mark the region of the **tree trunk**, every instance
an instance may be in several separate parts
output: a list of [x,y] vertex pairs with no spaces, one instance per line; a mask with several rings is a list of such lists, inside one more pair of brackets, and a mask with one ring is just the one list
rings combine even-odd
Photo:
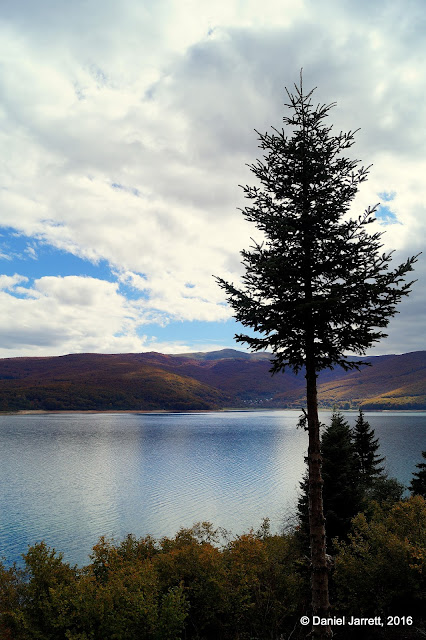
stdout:
[[[326,555],[325,522],[323,511],[321,464],[320,441],[317,396],[317,376],[313,361],[308,356],[306,364],[307,413],[309,441],[308,454],[309,482],[309,514],[311,561],[312,614],[323,618],[329,616],[328,570]],[[312,627],[312,637],[320,639],[330,638],[332,635],[330,626],[319,626]]]

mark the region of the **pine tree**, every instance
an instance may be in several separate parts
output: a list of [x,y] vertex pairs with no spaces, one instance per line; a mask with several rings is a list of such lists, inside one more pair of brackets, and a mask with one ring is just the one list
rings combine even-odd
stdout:
[[355,450],[359,467],[360,480],[361,484],[364,489],[371,487],[374,481],[379,475],[383,474],[384,468],[379,466],[386,458],[380,457],[377,453],[379,446],[378,438],[375,438],[375,433],[368,422],[365,419],[364,414],[360,408],[353,433]]
[[324,484],[323,489],[324,511],[326,526],[327,539],[330,545],[333,537],[345,538],[350,528],[351,520],[359,511],[361,507],[362,492],[359,481],[359,467],[351,430],[349,425],[341,413],[334,411],[332,417],[331,422],[322,435],[321,448],[323,463],[322,469]]
[[[417,494],[423,496],[426,500],[426,462],[422,462],[416,465],[416,467],[419,471],[413,473],[413,477],[410,484],[409,489],[413,495]],[[426,451],[422,451],[422,456],[426,461]]]
[[[381,253],[381,232],[369,233],[367,227],[374,219],[375,206],[356,219],[348,219],[347,214],[360,184],[366,180],[369,169],[342,155],[354,142],[354,132],[333,134],[324,122],[334,104],[313,106],[311,93],[303,92],[302,76],[294,94],[287,92],[289,115],[283,119],[292,134],[288,137],[283,129],[259,135],[260,147],[264,153],[263,160],[249,166],[262,186],[243,186],[245,196],[253,203],[242,211],[247,220],[255,223],[265,238],[242,253],[245,270],[241,288],[218,277],[218,283],[225,291],[238,321],[258,332],[255,336],[243,334],[236,335],[237,342],[245,342],[254,351],[273,350],[272,374],[289,367],[296,372],[304,369],[306,381],[309,483],[310,541],[312,565],[312,605],[314,614],[326,617],[329,611],[328,580],[322,493],[321,461],[316,377],[319,371],[339,365],[347,369],[357,368],[362,364],[346,357],[347,352],[365,354],[367,348],[385,335],[382,331],[396,311],[396,305],[409,291],[411,283],[404,283],[405,274],[413,270],[414,256],[394,269],[389,269],[392,253]],[[330,637],[331,628],[315,627],[312,634],[317,637]]]
[[[353,439],[352,432],[348,423],[340,412],[333,411],[330,424],[323,433],[321,441],[323,488],[323,499],[324,513],[326,521],[327,545],[330,550],[332,546],[331,542],[334,537],[345,538],[350,528],[351,520],[360,510],[364,493],[359,481],[359,466]],[[301,491],[298,502],[297,513],[299,522],[298,537],[301,546],[306,549],[309,545],[308,475],[306,472],[300,484]]]

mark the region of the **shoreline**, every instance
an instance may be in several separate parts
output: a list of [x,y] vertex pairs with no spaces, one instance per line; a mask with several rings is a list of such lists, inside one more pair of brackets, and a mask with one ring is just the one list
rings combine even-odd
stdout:
[[[53,410],[31,409],[11,411],[0,411],[0,416],[5,415],[49,415],[54,414],[58,415],[69,414],[186,414],[190,413],[194,414],[217,413],[235,413],[239,412],[244,413],[254,413],[264,411],[271,412],[275,411],[286,412],[303,411],[300,408],[224,408],[222,409],[189,409],[185,410],[173,409],[153,409],[149,410],[143,409],[120,409],[98,410],[90,409],[86,410],[82,409],[76,410]],[[363,409],[363,413],[392,413],[397,412],[422,413],[426,412],[426,409],[416,409],[396,408],[394,409]],[[358,413],[359,409],[341,409],[341,413]],[[320,408],[318,413],[332,412],[333,408]]]

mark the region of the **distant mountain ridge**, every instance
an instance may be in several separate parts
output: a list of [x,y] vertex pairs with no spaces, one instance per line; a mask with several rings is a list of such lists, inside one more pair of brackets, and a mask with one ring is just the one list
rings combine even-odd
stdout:
[[[271,376],[269,372],[271,353],[246,353],[231,349],[218,351],[168,355],[155,352],[122,354],[74,354],[52,357],[32,357],[0,359],[0,411],[35,410],[203,410],[229,408],[299,408],[304,405],[304,374],[288,371]],[[319,403],[321,407],[380,409],[426,409],[426,350],[400,355],[389,355],[366,358],[372,365],[359,371],[345,372],[339,367],[321,372],[318,379]]]

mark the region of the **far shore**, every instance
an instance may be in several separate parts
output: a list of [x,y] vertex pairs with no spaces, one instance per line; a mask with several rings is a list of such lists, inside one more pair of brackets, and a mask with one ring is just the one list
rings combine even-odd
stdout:
[[[48,415],[55,414],[59,415],[66,414],[160,414],[182,413],[184,414],[191,413],[195,414],[214,413],[237,412],[248,412],[246,413],[265,411],[302,411],[302,408],[264,408],[260,407],[256,408],[231,408],[213,409],[199,409],[195,410],[187,409],[153,409],[149,410],[139,409],[133,409],[85,410],[35,410],[0,411],[0,415]],[[397,408],[393,409],[363,409],[364,413],[376,412],[383,413],[402,412],[419,413],[426,412],[426,409],[416,409]],[[339,409],[339,411],[346,412],[358,413],[359,409]],[[328,408],[320,408],[318,413],[334,411],[332,407]]]

